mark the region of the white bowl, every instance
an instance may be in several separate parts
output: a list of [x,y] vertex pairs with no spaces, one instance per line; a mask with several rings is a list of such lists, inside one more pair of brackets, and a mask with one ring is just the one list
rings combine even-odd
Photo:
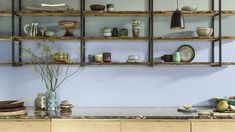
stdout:
[[210,37],[211,36],[213,32],[213,28],[205,27],[197,27],[196,30],[198,36],[201,37]]
[[180,9],[183,11],[197,11],[198,7],[196,6],[185,6]]

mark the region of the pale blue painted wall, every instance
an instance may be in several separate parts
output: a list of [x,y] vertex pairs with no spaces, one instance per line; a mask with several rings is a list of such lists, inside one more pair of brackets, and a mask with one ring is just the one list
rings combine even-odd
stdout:
[[[160,66],[152,68],[142,66],[132,67],[114,66],[112,67],[87,67],[83,69],[77,74],[64,83],[58,91],[60,98],[70,100],[76,106],[178,106],[187,103],[191,103],[195,105],[209,105],[208,100],[215,96],[224,95],[235,95],[234,85],[235,71],[235,67],[212,68],[207,66],[197,67],[176,67]],[[30,98],[34,99],[37,93],[46,91],[40,80],[39,76],[34,72],[32,68],[28,66],[15,68],[11,67],[0,67],[0,100],[13,99],[19,99]],[[87,42],[87,54],[94,54],[108,51],[112,52],[113,60],[120,61],[125,61],[128,54],[139,54],[143,60],[147,60],[147,42],[104,42]],[[155,57],[159,58],[162,54],[174,52],[176,48],[185,43],[193,46],[196,51],[196,57],[194,61],[208,61],[210,57],[210,42],[155,42]],[[135,18],[143,21],[143,28],[147,29],[147,18],[141,17],[127,17],[123,18],[87,18],[87,35],[94,35],[100,33],[100,28],[104,26],[113,26],[131,28],[130,21]],[[101,0],[98,2],[95,0],[87,0],[87,10],[90,3],[114,3],[118,10],[144,10],[148,7],[144,0],[136,0],[133,5],[133,0],[129,0],[126,5],[126,0]],[[23,19],[23,24],[39,21],[42,26],[48,25],[52,30],[56,31],[58,35],[62,35],[63,31],[57,28],[57,21],[64,19],[80,19],[76,18],[66,18],[60,17],[56,18],[46,17],[29,17]],[[165,35],[175,33],[169,30],[170,18],[158,17],[155,20],[155,35]],[[192,31],[198,26],[208,26],[210,18],[204,17],[195,17],[193,18],[186,18],[186,29],[183,31]],[[228,41],[223,44],[224,61],[235,61],[235,42]],[[11,61],[11,42],[1,42],[0,47],[0,61]],[[235,35],[234,26],[235,19],[231,17],[223,17],[223,35]],[[63,50],[71,52],[73,60],[79,60],[79,44],[75,42],[70,42],[63,46]],[[175,1],[169,0],[155,0],[155,8],[159,8],[159,10],[175,10]],[[9,35],[11,30],[10,25],[11,19],[6,17],[0,17],[0,35]],[[207,10],[209,6],[209,2],[204,0],[182,0],[179,5],[192,4],[199,6],[201,10]],[[233,0],[224,1],[223,9],[235,9]],[[0,1],[1,9],[10,9],[10,1],[5,0]],[[31,47],[37,51],[36,42],[26,41],[23,46]],[[77,10],[79,3],[74,0],[67,0],[70,6]],[[34,0],[22,0],[29,4],[36,4],[41,2]],[[148,30],[143,30],[142,35],[146,34]],[[49,0],[52,2],[59,0]],[[58,1],[63,3],[64,0]],[[79,30],[75,33],[79,34]],[[32,106],[32,103],[27,104]]]

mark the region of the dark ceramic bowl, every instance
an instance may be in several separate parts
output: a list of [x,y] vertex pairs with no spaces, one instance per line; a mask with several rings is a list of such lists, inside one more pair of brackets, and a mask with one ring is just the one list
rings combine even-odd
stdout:
[[93,11],[104,11],[105,9],[105,5],[95,4],[91,5],[90,4],[90,9]]
[[24,102],[22,102],[15,104],[13,104],[11,103],[18,102],[17,100],[10,100],[8,101],[0,101],[0,109],[11,109],[20,108],[24,107]]

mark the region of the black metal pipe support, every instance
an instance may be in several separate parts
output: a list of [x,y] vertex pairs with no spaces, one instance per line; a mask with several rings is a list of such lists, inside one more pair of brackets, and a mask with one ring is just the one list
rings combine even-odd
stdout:
[[219,0],[219,66],[222,66],[222,5],[221,0]]
[[84,15],[85,7],[85,0],[80,0],[80,18],[81,24],[80,39],[81,37],[80,46],[80,56],[81,66],[85,66],[85,60],[86,62],[85,58],[86,54],[85,56],[85,49],[86,51],[85,46],[85,39],[84,41],[85,33],[85,19]]
[[149,56],[148,57],[148,61],[150,64],[150,66],[153,66],[154,64],[153,60],[154,56],[154,48],[153,37],[154,27],[154,23],[153,8],[153,0],[149,0],[149,10],[150,14],[149,19],[149,45],[148,52]]
[[11,33],[12,41],[12,66],[15,66],[16,65],[15,60],[15,40],[13,38],[15,35],[15,0],[12,0],[12,35]]

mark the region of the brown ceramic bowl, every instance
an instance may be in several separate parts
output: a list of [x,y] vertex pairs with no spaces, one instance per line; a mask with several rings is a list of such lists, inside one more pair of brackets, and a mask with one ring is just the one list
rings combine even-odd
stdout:
[[90,9],[93,11],[104,11],[105,10],[105,6],[100,4],[92,4],[94,5],[90,5]]
[[15,104],[13,104],[11,103],[18,102],[17,100],[10,100],[8,101],[0,101],[0,109],[11,109],[20,108],[24,107],[24,102],[22,102]]

